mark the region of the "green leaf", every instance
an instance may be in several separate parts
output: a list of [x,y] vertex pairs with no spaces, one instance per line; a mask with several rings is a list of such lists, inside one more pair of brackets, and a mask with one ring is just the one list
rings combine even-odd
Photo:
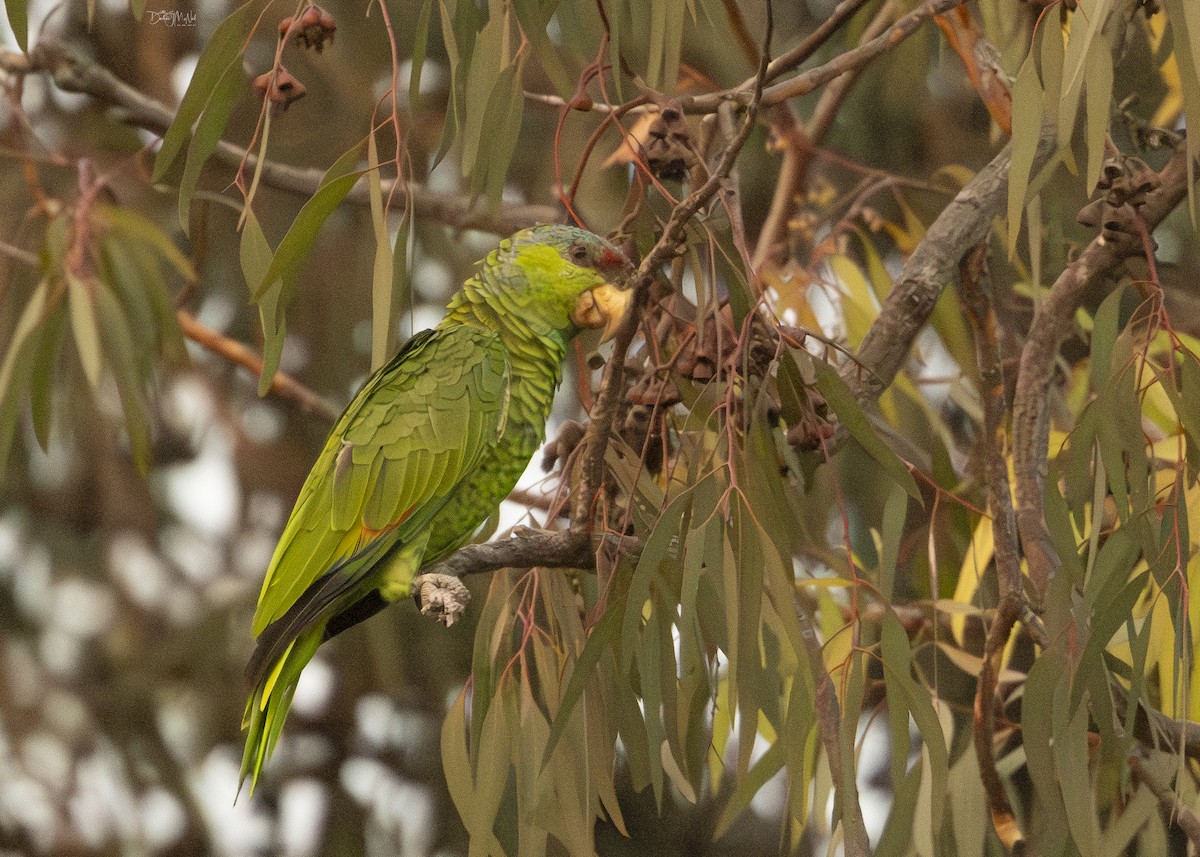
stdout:
[[19,47],[22,52],[28,53],[28,7],[27,0],[5,0],[4,5],[9,24],[13,32]]
[[92,388],[98,387],[103,373],[104,363],[101,341],[96,315],[96,311],[91,292],[98,285],[93,281],[90,286],[65,269],[64,274],[67,283],[68,305],[72,330],[85,375]]
[[[912,853],[912,842],[918,806],[922,773],[919,765],[914,765],[911,771],[901,774],[901,781],[895,786],[892,803],[889,809],[886,823],[873,857],[905,857]],[[907,722],[904,729],[907,733]]]
[[489,152],[486,167],[481,177],[473,176],[472,184],[484,193],[491,211],[498,212],[501,203],[503,191],[521,131],[524,105],[523,88],[523,54],[520,60],[502,73],[488,106],[487,127],[495,127],[496,133],[489,143]]
[[1105,35],[1100,35],[1091,47],[1086,59],[1087,77],[1085,97],[1087,169],[1086,174],[1086,191],[1089,195],[1095,190],[1105,157],[1105,144],[1112,113],[1110,104],[1113,90],[1113,57],[1111,48]]
[[[193,126],[201,116],[231,66],[240,66],[240,59],[248,41],[251,22],[257,17],[261,0],[250,0],[221,22],[213,33],[200,57],[175,119],[164,135],[162,145],[156,158],[151,180],[157,182],[162,180],[182,150],[184,143],[192,133]],[[223,126],[215,132],[219,138]],[[219,116],[214,114],[213,125]]]
[[881,537],[882,549],[879,566],[879,589],[884,599],[890,601],[893,596],[894,582],[907,512],[908,501],[906,493],[896,485],[889,493],[884,507]]
[[43,279],[34,290],[10,336],[3,360],[0,364],[0,473],[3,473],[19,416],[22,400],[21,391],[36,368],[38,345],[41,329],[45,325],[51,288],[49,280]]
[[1111,12],[1112,0],[1095,0],[1073,14],[1063,67],[1063,82],[1059,105],[1058,142],[1069,169],[1075,170],[1070,147],[1085,81],[1092,70],[1088,62],[1089,55],[1095,46]]
[[752,800],[773,776],[783,768],[784,760],[782,742],[777,740],[758,759],[751,767],[746,776],[741,780],[725,805],[717,819],[713,835],[714,840],[722,838],[729,830],[732,825],[749,806]]
[[138,371],[138,350],[128,323],[112,290],[98,286],[95,291],[98,323],[103,331],[103,344],[122,403],[133,460],[143,474],[149,470],[151,449],[148,417],[142,397],[143,380]]
[[1113,351],[1120,328],[1121,303],[1125,292],[1124,286],[1120,286],[1107,296],[1095,314],[1091,336],[1092,357],[1089,363],[1093,390],[1099,392],[1105,388],[1109,380],[1112,368]]
[[410,62],[410,74],[408,104],[409,115],[413,117],[417,113],[420,94],[420,87],[422,71],[427,52],[433,0],[423,0],[413,32],[414,38]]
[[240,61],[229,65],[216,83],[204,111],[202,120],[197,125],[188,147],[184,170],[179,189],[178,208],[179,223],[185,234],[190,234],[190,212],[191,202],[205,163],[216,150],[233,108],[244,88],[245,79]]
[[[66,325],[67,313],[55,309],[47,314],[44,322],[31,341],[32,361],[30,368],[30,409],[35,436],[44,453],[49,450],[49,439],[52,423],[52,403],[55,384],[55,364]],[[3,472],[4,454],[8,444],[0,439],[0,473]],[[0,395],[1,403],[4,395]]]
[[[1034,54],[1031,50],[1020,68],[1012,88],[1012,157],[1009,175],[1007,217],[1008,249],[1010,260],[1015,254],[1026,198],[1041,131],[1043,116],[1043,95],[1042,84],[1037,72]],[[1057,31],[1042,35],[1043,39],[1053,38],[1057,35]]]
[[503,854],[502,848],[493,831],[493,827],[502,802],[509,777],[513,732],[521,724],[509,722],[508,708],[501,697],[509,693],[509,689],[500,689],[484,720],[474,771],[475,788],[472,801],[465,807],[459,807],[460,815],[470,835],[469,857],[485,857],[490,854]]
[[[1200,115],[1200,13],[1195,3],[1182,0],[1164,0],[1163,4],[1174,38],[1175,53],[1180,73],[1185,115],[1191,120]],[[1200,134],[1192,133],[1187,135],[1189,208],[1194,229],[1197,224],[1195,189],[1195,164],[1200,158]]]
[[443,770],[448,790],[453,801],[460,814],[464,816],[474,801],[474,781],[468,753],[466,729],[466,708],[467,692],[464,687],[447,713],[441,729],[440,742]]
[[485,9],[473,3],[438,0],[443,40],[450,68],[450,99],[446,109],[442,138],[432,161],[431,168],[440,162],[455,141],[462,136],[466,110],[466,88],[473,57],[477,34],[486,22]]
[[387,225],[387,217],[383,205],[377,148],[374,133],[368,134],[368,169],[367,173],[371,216],[376,245],[373,268],[372,285],[372,355],[371,368],[373,372],[381,367],[387,362],[390,350],[391,313],[393,302],[393,273],[394,263]]
[[97,205],[93,212],[93,217],[103,228],[111,231],[135,245],[140,244],[148,245],[152,249],[176,270],[184,279],[190,282],[195,281],[196,275],[190,259],[179,248],[156,224],[129,208],[107,205]]
[[[277,310],[282,287],[282,280],[276,279],[258,302],[264,341],[263,366],[259,383],[259,396],[266,395],[279,365],[286,326],[286,318]],[[251,208],[245,208],[246,217],[241,236],[239,258],[242,271],[247,284],[256,283],[262,280],[271,266],[272,251],[258,221]]]
[[523,33],[530,43],[534,56],[542,67],[554,88],[562,98],[569,99],[574,91],[575,81],[564,65],[559,55],[561,50],[549,39],[547,28],[557,9],[557,2],[542,3],[537,0],[518,0],[513,4]]
[[624,611],[620,602],[613,602],[590,632],[582,650],[572,666],[570,675],[551,728],[541,764],[546,764],[566,729],[571,715],[602,656],[611,649],[611,645],[622,623]]
[[685,492],[671,502],[646,540],[630,583],[626,600],[627,606],[622,617],[622,629],[620,637],[623,669],[628,670],[632,662],[643,617],[643,605],[650,599],[651,583],[661,563],[668,562],[669,553],[673,547],[677,550],[677,540],[683,531],[690,514],[693,497],[692,493]]
[[828,405],[854,438],[894,481],[906,491],[908,495],[923,505],[923,500],[916,482],[903,463],[896,455],[879,437],[872,428],[865,414],[844,382],[833,368],[821,360],[815,363],[817,375],[816,387],[822,394]]
[[324,175],[315,193],[302,207],[275,252],[268,270],[258,282],[251,287],[252,298],[259,300],[276,279],[284,282],[284,302],[289,301],[294,291],[299,270],[313,249],[317,235],[327,218],[341,203],[366,170],[354,169],[361,158],[361,143],[342,154]]
[[[949,765],[948,753],[941,724],[927,691],[911,675],[912,654],[907,634],[895,615],[889,612],[885,615],[881,631],[880,650],[889,700],[902,700],[916,724],[930,761],[929,772],[931,791],[930,802],[932,813],[930,829],[935,839],[941,829],[946,800]],[[904,717],[903,732],[907,737],[907,717]],[[897,746],[906,746],[905,742],[899,741]],[[894,727],[898,739],[900,730]]]
[[[359,160],[359,147],[355,147],[342,155],[326,173],[316,193],[304,205],[275,251],[265,272],[258,279],[247,279],[254,301],[259,304],[264,334],[264,368],[260,383],[260,395],[264,395],[279,365],[286,326],[286,310],[295,296],[300,269],[314,248],[317,235],[328,216],[337,208],[361,176],[361,171],[351,171]],[[246,238],[253,212],[248,206],[243,231],[242,252],[243,270],[246,271],[247,255],[255,262],[266,242],[259,227],[256,234]]]
[[1097,854],[1099,841],[1098,825],[1092,793],[1092,780],[1088,766],[1089,755],[1088,738],[1088,707],[1086,700],[1077,707],[1062,733],[1056,735],[1052,750],[1066,813],[1067,827],[1080,854]]
[[1069,695],[1068,664],[1060,649],[1048,649],[1033,663],[1024,686],[1021,708],[1022,733],[1028,771],[1033,787],[1033,796],[1047,835],[1039,844],[1043,853],[1054,854],[1061,853],[1067,836],[1066,811],[1058,784],[1058,778],[1052,753],[1052,711],[1055,698]]

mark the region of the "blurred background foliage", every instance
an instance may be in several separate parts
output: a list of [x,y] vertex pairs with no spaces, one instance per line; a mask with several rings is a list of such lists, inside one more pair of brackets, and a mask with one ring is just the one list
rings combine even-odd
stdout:
[[[302,11],[264,2],[7,2],[0,149],[0,852],[71,854],[449,854],[486,852],[640,854],[824,853],[863,824],[878,854],[1001,854],[974,750],[973,698],[998,595],[984,456],[978,336],[955,292],[946,289],[902,371],[868,420],[842,378],[909,256],[956,192],[1015,134],[1012,196],[991,232],[992,280],[1008,389],[1036,302],[1097,231],[1076,221],[1116,149],[1161,169],[1189,106],[1199,105],[1200,17],[1187,1],[972,2],[827,84],[765,106],[736,164],[736,195],[705,209],[652,300],[648,339],[633,352],[622,430],[609,452],[608,529],[639,536],[642,552],[580,577],[546,569],[466,578],[476,597],[463,622],[446,631],[401,605],[339,637],[307,669],[281,746],[253,799],[235,800],[250,614],[276,535],[339,407],[397,342],[430,324],[474,262],[519,224],[564,219],[563,201],[594,232],[618,230],[647,253],[671,209],[719,155],[728,131],[702,124],[698,103],[755,75],[767,20],[763,2],[416,0],[326,4],[324,14],[281,43],[277,22]],[[1054,368],[1048,522],[1064,565],[1045,615],[1054,644],[1018,632],[1005,650],[994,749],[1020,826],[1042,854],[1184,854],[1186,819],[1198,802],[1195,761],[1133,737],[1139,710],[1197,720],[1192,650],[1200,383],[1197,247],[1185,204],[1156,230],[1157,264],[1134,259],[1116,292],[1109,281],[1085,294]],[[919,6],[899,0],[775,3],[771,53],[782,56],[848,8],[845,24],[819,38],[807,69],[869,41]],[[556,523],[555,486],[535,461],[502,525]],[[601,377],[581,355],[561,395],[550,437],[583,414]],[[996,49],[997,89],[973,81],[963,57],[988,44]],[[1051,165],[1034,165],[1038,127],[1060,117]],[[821,687],[830,676],[842,722],[822,735]],[[270,158],[264,174],[220,139]],[[839,423],[855,436],[826,462]],[[270,384],[276,366],[300,384]]]

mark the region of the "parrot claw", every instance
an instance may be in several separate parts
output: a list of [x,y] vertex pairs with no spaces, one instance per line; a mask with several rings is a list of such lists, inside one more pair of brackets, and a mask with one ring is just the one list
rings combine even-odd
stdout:
[[430,616],[448,628],[452,626],[466,609],[471,597],[469,591],[459,578],[448,574],[433,573],[416,576],[412,582],[413,595],[422,615]]

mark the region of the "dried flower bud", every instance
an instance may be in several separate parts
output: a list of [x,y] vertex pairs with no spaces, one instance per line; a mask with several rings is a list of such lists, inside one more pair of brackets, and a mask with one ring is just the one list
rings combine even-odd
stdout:
[[256,78],[253,85],[255,89],[260,95],[264,95],[272,104],[285,110],[293,103],[306,95],[306,87],[282,65],[277,70],[263,73]]

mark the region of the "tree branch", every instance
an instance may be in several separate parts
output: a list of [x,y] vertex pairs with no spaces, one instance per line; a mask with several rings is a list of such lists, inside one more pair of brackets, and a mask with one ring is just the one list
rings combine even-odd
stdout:
[[[1037,306],[1021,356],[1013,406],[1014,466],[1017,524],[1032,583],[1035,606],[1042,606],[1049,582],[1060,564],[1044,518],[1044,497],[1049,429],[1048,395],[1053,375],[1053,363],[1060,345],[1072,326],[1074,313],[1087,291],[1112,276],[1123,262],[1143,251],[1140,241],[1108,241],[1102,235],[1093,240],[1078,258],[1069,264]],[[1148,194],[1139,214],[1150,232],[1186,197],[1188,182],[1187,154],[1181,145],[1159,175],[1160,188]]]
[[[905,40],[926,21],[960,4],[964,0],[930,0],[901,18],[883,34],[822,64],[775,85],[762,89],[761,107],[772,107],[789,99],[807,94],[822,85],[846,73],[860,68]],[[696,96],[682,100],[679,105],[687,113],[714,113],[724,101],[731,100],[746,102],[751,98],[757,78],[751,78],[737,86],[723,91]],[[762,78],[764,82],[774,79],[798,65],[807,57],[802,49],[807,45],[807,41],[794,51],[784,55],[775,63],[770,64],[766,73]],[[834,12],[835,17],[841,9],[851,14],[858,8],[850,9],[848,3],[844,2]]]
[[[40,72],[48,73],[61,90],[88,95],[119,108],[124,122],[162,135],[176,117],[172,110],[121,81],[106,68],[86,57],[70,46],[50,39],[43,39],[28,56],[10,51],[0,52],[0,69],[16,75]],[[552,205],[504,204],[494,216],[484,208],[476,208],[467,196],[435,193],[418,184],[387,179],[381,182],[382,193],[400,198],[402,205],[411,203],[415,216],[443,223],[458,229],[473,229],[506,235],[539,222],[553,222],[560,219],[561,211]],[[315,194],[324,172],[313,168],[300,168],[268,160],[263,163],[261,181],[282,190],[308,196]],[[256,167],[258,157],[231,143],[221,140],[215,156],[223,163],[236,167],[244,162],[251,171]],[[369,206],[369,192],[365,177],[347,194],[346,201],[359,206]]]
[[1185,834],[1195,850],[1200,850],[1200,820],[1185,803],[1183,803],[1168,784],[1161,781],[1153,771],[1148,769],[1143,760],[1137,755],[1130,755],[1128,759],[1131,770],[1135,778],[1143,784],[1151,791],[1168,814]]
[[[624,379],[625,359],[642,319],[652,283],[663,265],[676,256],[686,240],[685,224],[705,205],[710,202],[725,182],[756,121],[768,59],[773,23],[768,3],[768,24],[757,82],[735,137],[728,141],[717,163],[704,183],[675,205],[659,240],[642,261],[629,283],[634,290],[634,299],[615,336],[612,358],[608,361],[585,436],[581,443],[583,453],[579,485],[573,490],[572,521],[575,526],[591,525],[597,491],[603,480],[603,463],[620,402],[624,395]],[[723,102],[723,110],[732,110],[733,102]]]
[[[263,361],[260,355],[241,342],[231,339],[199,322],[190,312],[177,308],[176,315],[182,331],[187,338],[249,371],[257,378],[262,373]],[[286,373],[277,371],[271,381],[270,392],[295,402],[308,411],[331,421],[338,419],[340,410],[327,402],[314,392]]]
[[974,334],[984,419],[982,440],[988,507],[991,516],[999,596],[998,609],[986,637],[974,704],[973,737],[982,780],[996,834],[1007,849],[1028,848],[996,767],[995,740],[996,691],[1005,647],[1024,605],[1019,549],[1007,473],[1006,403],[1001,351],[987,265],[987,240],[986,236],[965,256],[961,264],[960,295]]
[[[862,342],[856,360],[846,363],[842,373],[864,404],[874,402],[890,385],[906,360],[916,338],[928,321],[943,288],[959,279],[959,262],[967,252],[987,235],[993,220],[1006,205],[1011,156],[1009,144],[961,190],[932,223],[919,245],[906,261],[900,276]],[[1056,129],[1048,124],[1042,128],[1032,170],[1036,172],[1049,158],[1056,141]]]
[[458,577],[473,573],[489,572],[507,568],[531,568],[537,566],[556,568],[595,568],[595,552],[590,535],[582,530],[549,531],[522,527],[514,530],[512,537],[502,540],[464,546],[443,560],[425,570],[424,574],[442,574]]

